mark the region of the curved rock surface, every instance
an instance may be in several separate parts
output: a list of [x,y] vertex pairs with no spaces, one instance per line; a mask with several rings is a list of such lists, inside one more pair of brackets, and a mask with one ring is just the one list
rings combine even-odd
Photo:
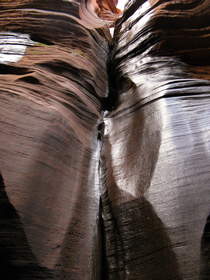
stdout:
[[113,27],[116,20],[122,15],[122,11],[116,7],[116,6],[118,2],[117,0],[81,0],[80,3],[80,17],[82,21],[82,22],[85,26],[86,27],[91,29],[105,27],[103,26]]
[[210,59],[210,5],[209,1],[159,1],[130,1],[121,19],[117,22],[111,55],[112,59],[110,67],[113,88],[109,99],[115,101],[115,109],[105,116],[106,126],[102,156],[103,160],[102,170],[104,190],[102,198],[104,209],[104,229],[108,279],[162,279],[166,280],[181,279],[209,279],[209,229],[210,193],[209,185],[210,179]]
[[0,2],[0,124],[0,171],[2,175],[0,179],[0,251],[1,269],[8,279],[27,280],[31,279],[114,280],[200,280],[209,279],[210,270],[209,264],[210,146],[210,57],[210,5],[208,0],[133,0],[128,2],[123,15],[116,23],[113,41],[106,26],[120,15],[115,7],[116,1],[104,1],[16,0]]
[[[1,90],[0,99],[0,120],[1,124],[0,143],[0,169],[5,182],[8,198],[16,210],[21,220],[23,230],[26,234],[28,247],[36,258],[37,267],[42,267],[53,272],[54,279],[92,279],[98,275],[98,256],[97,241],[99,201],[99,191],[97,175],[99,153],[98,152],[98,126],[102,119],[101,106],[101,101],[108,93],[108,83],[106,66],[110,37],[108,29],[98,30],[88,30],[80,24],[79,5],[77,1],[19,1],[0,1],[0,46],[1,50],[0,79]],[[12,264],[15,272],[28,259],[23,247],[23,253]],[[48,279],[45,274],[37,276],[33,269],[27,279]],[[25,279],[24,272],[19,279]],[[17,279],[15,274],[13,279]]]

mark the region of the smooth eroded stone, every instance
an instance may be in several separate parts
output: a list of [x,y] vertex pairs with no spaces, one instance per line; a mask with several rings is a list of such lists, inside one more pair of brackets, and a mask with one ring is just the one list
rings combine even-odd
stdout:
[[[99,196],[98,167],[99,160],[98,127],[102,117],[101,100],[108,95],[108,83],[106,67],[110,37],[108,29],[89,30],[84,27],[79,16],[79,1],[58,1],[18,0],[16,1],[0,1],[0,86],[0,121],[1,125],[0,138],[0,170],[6,185],[6,194],[20,225],[22,233],[17,233],[17,245],[14,238],[8,238],[12,246],[1,245],[2,250],[15,262],[13,279],[70,279],[81,280],[97,279],[100,268],[100,259],[98,246],[98,228]],[[11,226],[11,233],[8,227],[8,236],[15,234],[16,230]],[[31,261],[34,265],[27,265]],[[17,253],[22,249],[22,254]],[[8,224],[13,221],[7,220]]]
[[117,23],[113,41],[111,71],[115,79],[112,80],[112,100],[116,102],[115,109],[105,115],[105,133],[102,153],[101,176],[103,183],[104,194],[102,198],[104,240],[106,255],[105,259],[107,279],[178,280],[188,280],[209,279],[209,251],[210,171],[210,64],[209,56],[210,42],[210,1],[139,1],[129,1],[123,16]]

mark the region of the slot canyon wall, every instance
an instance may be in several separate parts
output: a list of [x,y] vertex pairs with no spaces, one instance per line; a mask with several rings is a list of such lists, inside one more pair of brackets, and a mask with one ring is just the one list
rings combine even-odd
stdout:
[[[209,0],[132,0],[128,2],[123,14],[115,7],[117,1],[99,1],[23,0],[7,1],[0,1],[0,154],[0,267],[7,279],[102,280],[210,280],[209,218],[210,208],[210,5]],[[112,39],[109,30],[116,20],[114,35]]]

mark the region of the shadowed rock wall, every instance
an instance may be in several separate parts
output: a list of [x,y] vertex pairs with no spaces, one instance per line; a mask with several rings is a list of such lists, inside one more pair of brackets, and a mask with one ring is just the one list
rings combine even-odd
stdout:
[[[97,239],[97,225],[99,205],[99,194],[97,174],[99,153],[98,148],[98,125],[101,120],[101,98],[106,96],[108,92],[108,82],[106,68],[109,34],[107,30],[88,30],[79,23],[79,7],[77,2],[51,1],[0,1],[0,44],[2,48],[0,71],[0,120],[1,124],[0,141],[0,169],[6,185],[6,191],[10,200],[20,217],[29,248],[36,258],[37,264],[54,272],[55,279],[96,279],[98,274]],[[17,256],[17,263],[27,262],[28,255]],[[27,279],[42,279],[31,271]],[[48,279],[43,273],[43,279]],[[14,280],[18,275],[14,274]]]

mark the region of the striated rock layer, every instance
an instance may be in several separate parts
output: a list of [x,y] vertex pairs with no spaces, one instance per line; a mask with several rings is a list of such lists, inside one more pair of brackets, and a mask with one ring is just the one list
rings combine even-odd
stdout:
[[98,28],[106,26],[111,27],[113,27],[116,20],[122,15],[122,11],[116,7],[116,6],[118,2],[117,0],[81,0],[80,3],[80,17],[84,26],[91,29]]
[[[106,68],[109,40],[110,36],[108,30],[88,30],[82,25],[79,15],[79,4],[75,1],[55,1],[23,0],[19,1],[0,1],[0,46],[1,50],[0,63],[0,120],[1,124],[0,141],[0,169],[5,182],[8,198],[22,221],[20,225],[26,240],[22,248],[22,254],[16,256],[15,262],[11,261],[12,270],[22,271],[19,279],[49,279],[46,275],[29,268],[28,278],[24,278],[24,271],[19,269],[23,263],[31,262],[27,253],[28,249],[35,257],[37,266],[51,271],[56,279],[96,279],[99,273],[98,269],[100,261],[98,257],[98,234],[99,188],[97,174],[99,158],[98,133],[98,126],[101,121],[101,101],[108,93],[108,82]],[[18,237],[16,247],[21,247]],[[0,250],[5,250],[2,242]],[[15,273],[12,279],[18,279]],[[14,258],[10,253],[8,258]]]
[[188,280],[209,279],[210,272],[209,261],[209,226],[210,198],[210,72],[210,1],[177,0],[173,1],[138,1],[129,2],[122,18],[117,23],[113,42],[112,59],[110,70],[114,77],[111,100],[116,104],[114,110],[105,117],[106,127],[102,155],[103,163],[101,169],[104,191],[102,196],[103,208],[107,279],[175,280]]
[[208,0],[147,0],[128,1],[124,15],[116,23],[113,42],[106,26],[111,25],[121,14],[115,7],[116,1],[80,1],[42,0],[16,0],[12,1],[0,1],[0,125],[0,218],[0,269],[6,274],[5,279],[26,280],[32,279],[113,280],[200,280],[209,279],[210,271],[209,265],[210,255],[209,245],[210,179],[210,56],[210,5]]

